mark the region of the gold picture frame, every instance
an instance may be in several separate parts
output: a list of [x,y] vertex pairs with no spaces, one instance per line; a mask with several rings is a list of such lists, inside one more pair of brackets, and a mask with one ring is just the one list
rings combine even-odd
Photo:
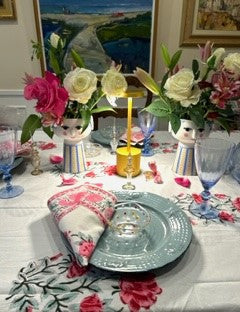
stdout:
[[203,44],[209,40],[217,46],[240,46],[240,19],[238,22],[238,18],[240,15],[240,0],[233,1],[230,5],[228,1],[205,0],[183,0],[181,33],[180,36],[180,46],[192,46],[198,44]]
[[0,0],[0,19],[9,19],[16,20],[17,17],[16,12],[16,7],[15,0]]

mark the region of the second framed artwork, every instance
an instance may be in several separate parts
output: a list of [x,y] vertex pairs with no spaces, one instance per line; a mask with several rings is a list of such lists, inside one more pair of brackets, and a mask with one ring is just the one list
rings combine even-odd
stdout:
[[154,76],[157,27],[158,0],[90,0],[86,1],[78,0],[63,0],[60,5],[54,0],[33,0],[37,30],[38,39],[43,45],[45,49],[44,61],[42,59],[42,69],[48,68],[48,57],[47,52],[51,33],[54,32],[66,39],[65,58],[64,56],[65,67],[70,69],[72,61],[69,51],[73,47],[81,56],[84,60],[86,67],[100,74],[108,70],[113,60],[118,64],[122,64],[122,72],[125,74],[131,74],[136,67],[140,67],[149,72]]
[[180,44],[182,46],[187,46],[199,44],[203,44],[208,40],[212,41],[215,45],[224,46],[240,46],[240,0],[183,0],[182,23],[181,29]]

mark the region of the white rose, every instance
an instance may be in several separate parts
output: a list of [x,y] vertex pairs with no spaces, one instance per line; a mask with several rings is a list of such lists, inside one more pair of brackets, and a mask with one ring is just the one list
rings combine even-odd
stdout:
[[166,95],[170,98],[180,102],[181,106],[187,107],[192,104],[194,105],[198,103],[201,92],[198,86],[195,84],[193,71],[184,67],[183,69],[179,70],[176,74],[167,79],[167,80],[164,87],[167,90]]
[[232,72],[237,76],[240,74],[240,53],[230,53],[229,55],[225,57],[223,63],[225,68],[228,70]]
[[86,104],[91,97],[93,93],[97,88],[97,78],[96,74],[92,71],[87,69],[77,67],[72,71],[69,72],[64,79],[63,83],[66,90],[68,91],[69,95],[69,99],[75,101],[73,100],[80,102],[78,103]]
[[52,33],[50,37],[50,42],[51,46],[54,46],[52,47],[57,48],[58,46],[58,45],[59,39],[62,45],[62,41],[61,39],[57,34],[53,33]]
[[225,49],[223,48],[219,48],[215,50],[212,55],[208,58],[207,63],[210,61],[213,56],[215,56],[216,57],[214,66],[217,67],[222,59],[224,54],[225,54]]
[[124,75],[119,72],[114,68],[112,68],[109,70],[103,75],[101,83],[102,85],[102,90],[107,96],[112,97],[119,97],[123,96],[124,92],[126,92],[128,86],[125,78]]

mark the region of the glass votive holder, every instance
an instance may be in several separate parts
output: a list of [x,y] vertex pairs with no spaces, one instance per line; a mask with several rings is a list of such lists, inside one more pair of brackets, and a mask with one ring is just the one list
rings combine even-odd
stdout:
[[[128,147],[120,147],[116,149],[117,157],[117,161],[116,170],[118,175],[125,177],[127,176],[127,174],[125,170],[128,164],[128,160],[129,152],[127,148]],[[132,164],[133,170],[132,177],[139,175],[141,171],[140,168],[141,149],[133,147],[130,147],[130,151],[132,159]]]
[[151,217],[149,212],[142,206],[138,203],[133,201],[127,201],[125,202],[121,202],[115,205],[115,212],[114,216],[109,225],[111,230],[116,234],[122,236],[128,237],[135,236],[142,233],[142,232],[151,221]]

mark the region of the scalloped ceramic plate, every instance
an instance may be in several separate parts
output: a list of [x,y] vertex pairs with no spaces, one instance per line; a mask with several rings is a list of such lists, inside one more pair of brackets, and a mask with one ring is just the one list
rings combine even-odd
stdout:
[[120,235],[116,232],[114,233],[109,226],[100,239],[94,252],[89,262],[99,268],[111,271],[128,272],[135,272],[146,271],[164,266],[178,258],[187,248],[191,242],[192,234],[192,228],[187,216],[178,206],[169,200],[155,194],[144,192],[114,192],[117,196],[119,201],[132,200],[143,206],[151,214],[151,222],[146,226],[142,232],[135,235]]

